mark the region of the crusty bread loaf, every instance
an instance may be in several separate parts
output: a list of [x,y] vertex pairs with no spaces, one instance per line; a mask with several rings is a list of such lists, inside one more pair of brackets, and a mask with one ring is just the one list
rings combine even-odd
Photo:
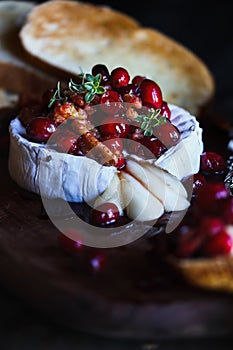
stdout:
[[189,50],[157,30],[143,27],[132,18],[109,7],[73,1],[68,1],[53,0],[34,7],[27,18],[26,24],[22,28],[20,35],[23,46],[32,56],[70,73],[80,73],[80,68],[87,73],[95,63],[105,63],[110,71],[117,66],[123,66],[128,69],[131,77],[138,74],[144,75],[158,82],[162,89],[164,95],[164,99],[187,109],[193,114],[198,115],[202,107],[206,105],[213,98],[215,86],[213,76],[203,61]]
[[31,64],[21,44],[18,33],[25,19],[26,14],[32,9],[34,5],[32,2],[20,1],[1,1],[0,4],[0,88],[1,92],[0,97],[0,108],[6,105],[10,105],[16,102],[18,94],[23,94],[29,99],[34,99],[47,88],[54,85],[56,78],[49,75],[43,71]]

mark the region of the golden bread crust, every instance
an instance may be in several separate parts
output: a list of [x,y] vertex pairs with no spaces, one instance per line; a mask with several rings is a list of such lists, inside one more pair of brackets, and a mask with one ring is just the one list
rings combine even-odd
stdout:
[[162,89],[164,95],[164,99],[171,103],[176,104],[187,109],[193,114],[198,115],[201,108],[207,104],[214,97],[215,87],[213,76],[203,61],[188,49],[162,33],[154,29],[142,27],[138,22],[128,16],[108,7],[73,1],[55,0],[44,3],[33,8],[20,32],[20,38],[25,49],[33,56],[45,62],[71,74],[79,74],[81,69],[88,72],[94,64],[103,63],[111,70],[118,66],[123,66],[127,69],[132,77],[137,74],[144,75],[158,82]]
[[170,261],[175,268],[180,272],[189,283],[195,286],[203,288],[209,290],[215,290],[233,293],[233,257],[229,256],[218,256],[220,257],[210,258],[184,259],[171,259]]

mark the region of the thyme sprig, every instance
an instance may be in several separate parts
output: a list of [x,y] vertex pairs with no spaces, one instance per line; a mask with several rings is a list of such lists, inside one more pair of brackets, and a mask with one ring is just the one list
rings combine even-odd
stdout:
[[[75,83],[71,77],[70,80],[68,84],[68,87],[70,92],[85,93],[84,100],[86,103],[90,103],[94,98],[96,93],[97,94],[102,94],[106,91],[105,87],[100,85],[102,79],[102,75],[100,73],[95,76],[92,75],[87,73],[87,74],[82,73],[78,76],[81,78],[81,83]],[[68,100],[68,95],[66,90],[65,89],[63,93],[61,89],[61,85],[60,80],[57,84],[57,88],[52,97],[50,100],[48,107],[51,108],[53,104],[57,101],[63,102]]]
[[57,88],[54,93],[48,105],[48,108],[51,108],[53,104],[57,101],[63,101],[63,102],[67,100],[67,96],[62,96],[61,88],[61,84],[59,80],[57,83]]
[[86,91],[85,98],[85,102],[91,102],[94,98],[95,94],[102,94],[107,90],[102,86],[100,85],[102,77],[100,73],[95,76],[94,76],[90,74],[82,74],[82,80],[81,84],[76,84],[71,78],[69,84],[69,88],[71,91],[75,91],[79,93],[85,93]]
[[144,136],[150,136],[153,134],[153,130],[158,126],[167,122],[167,121],[166,117],[162,116],[161,113],[161,109],[157,109],[152,111],[150,111],[147,116],[146,114],[138,115],[135,119],[135,120],[141,123],[141,128],[144,132]]

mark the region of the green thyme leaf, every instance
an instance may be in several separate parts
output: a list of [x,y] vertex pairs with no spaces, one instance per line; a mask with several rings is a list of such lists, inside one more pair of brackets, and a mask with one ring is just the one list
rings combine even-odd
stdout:
[[92,82],[92,84],[95,80],[95,77],[92,75],[87,73],[85,77],[88,82]]
[[98,86],[96,89],[96,93],[101,95],[102,94],[107,90],[102,86]]
[[149,115],[139,115],[134,119],[137,121],[141,123],[141,128],[144,132],[144,135],[147,136],[151,136],[153,133],[154,128],[155,128],[160,125],[166,123],[167,121],[166,117],[163,116],[159,113],[161,113],[161,109],[158,109],[151,111],[147,114]]
[[88,91],[85,95],[85,102],[88,103],[92,101],[94,99],[95,93],[94,94],[91,90],[89,93]]
[[85,83],[84,82],[84,87],[86,90],[87,91],[92,91],[93,89],[93,84],[89,82]]
[[66,96],[62,96],[61,88],[61,84],[59,80],[57,83],[57,87],[48,105],[48,108],[51,108],[53,104],[57,101],[63,102],[67,100],[67,97]]
[[82,74],[79,76],[83,79],[82,80],[81,84],[76,84],[71,78],[69,84],[69,88],[71,91],[75,91],[79,93],[84,93],[86,92],[85,98],[85,102],[91,102],[94,98],[95,94],[102,94],[106,91],[105,87],[104,87],[100,85],[102,77],[103,76],[99,73],[95,76],[94,76],[90,74],[85,74],[87,75]]
[[[76,92],[81,94],[86,92],[85,97],[85,102],[89,103],[90,102],[94,99],[96,93],[97,94],[102,94],[106,91],[105,87],[100,85],[102,78],[102,76],[99,72],[95,77],[91,74],[84,74],[81,70],[81,72],[78,76],[79,80],[81,80],[81,83],[75,83],[72,78],[70,80],[68,84],[68,87],[71,92]],[[50,100],[48,107],[51,108],[55,101],[64,101],[68,99],[68,96],[63,96],[61,91],[60,82],[57,83],[57,88],[55,92]]]
[[99,72],[94,78],[94,82],[95,86],[99,86],[100,82],[101,82],[102,76]]

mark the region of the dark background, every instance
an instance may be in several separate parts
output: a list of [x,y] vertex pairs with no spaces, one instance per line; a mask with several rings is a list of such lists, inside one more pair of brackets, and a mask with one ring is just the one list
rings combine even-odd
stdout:
[[[213,112],[220,117],[226,117],[233,121],[233,32],[231,1],[222,0],[215,3],[211,1],[158,0],[152,1],[145,0],[141,2],[113,0],[111,1],[92,1],[92,3],[105,4],[124,12],[137,19],[142,25],[155,28],[175,39],[190,49],[204,61],[211,71],[215,79],[216,85],[216,95]],[[113,350],[117,349],[151,350],[159,349],[164,350],[191,350],[198,349],[203,350],[210,347],[214,350],[219,349],[233,349],[233,337],[221,339],[213,337],[209,339],[172,340],[160,342],[142,342],[118,340],[110,340],[86,335],[56,326],[16,298],[3,288],[0,292],[0,308],[1,312],[0,323],[0,349],[23,350],[31,349],[36,350],[71,350],[75,349],[80,350]]]

